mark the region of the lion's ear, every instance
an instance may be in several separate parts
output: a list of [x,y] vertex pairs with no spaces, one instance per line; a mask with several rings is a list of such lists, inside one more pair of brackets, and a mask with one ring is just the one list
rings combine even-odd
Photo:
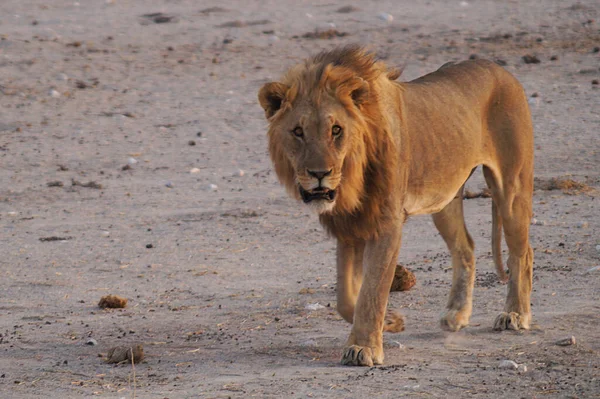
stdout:
[[350,94],[351,97],[355,105],[358,107],[368,101],[369,93],[369,86],[368,82],[360,78],[356,78],[357,82],[356,82],[354,87]]
[[258,94],[258,99],[260,104],[264,109],[266,118],[269,119],[281,108],[286,96],[287,91],[289,90],[289,86],[276,82],[271,82],[265,84],[260,90]]
[[363,79],[358,77],[354,77],[346,81],[340,85],[337,89],[338,96],[341,98],[347,96],[351,99],[355,106],[359,107],[363,104],[367,102],[369,97],[369,85],[367,81]]

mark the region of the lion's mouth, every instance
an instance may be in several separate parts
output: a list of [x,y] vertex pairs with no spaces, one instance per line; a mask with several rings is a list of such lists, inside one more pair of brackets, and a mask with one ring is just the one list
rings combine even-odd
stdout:
[[308,203],[314,200],[325,200],[331,202],[335,200],[336,190],[332,190],[328,188],[323,187],[319,187],[312,190],[308,191],[299,186],[299,190],[304,203]]

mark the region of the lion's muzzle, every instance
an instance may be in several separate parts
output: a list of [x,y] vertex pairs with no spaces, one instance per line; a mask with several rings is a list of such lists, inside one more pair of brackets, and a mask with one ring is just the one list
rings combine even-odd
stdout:
[[309,203],[315,200],[324,200],[332,203],[335,199],[336,191],[325,187],[320,186],[314,189],[309,191],[304,189],[299,185],[299,191],[301,195],[302,199],[304,203]]

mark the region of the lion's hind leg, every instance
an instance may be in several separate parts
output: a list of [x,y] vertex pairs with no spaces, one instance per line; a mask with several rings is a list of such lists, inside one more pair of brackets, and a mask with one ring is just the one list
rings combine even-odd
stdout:
[[494,330],[517,330],[530,328],[531,319],[530,298],[532,287],[533,259],[533,251],[529,243],[529,228],[532,211],[532,189],[533,183],[531,165],[526,164],[519,172],[506,168],[502,177],[502,183],[501,190],[497,183],[497,178],[491,169],[484,168],[484,173],[492,192],[494,204],[497,208],[492,211],[499,211],[509,253],[507,264],[509,271],[508,292],[504,311],[497,316],[494,323]]
[[472,310],[472,297],[475,275],[474,243],[467,230],[464,219],[462,200],[464,185],[459,191],[456,197],[441,211],[433,215],[433,221],[449,249],[452,257],[453,275],[452,286],[447,306],[441,320],[442,328],[452,331],[457,331],[468,325]]

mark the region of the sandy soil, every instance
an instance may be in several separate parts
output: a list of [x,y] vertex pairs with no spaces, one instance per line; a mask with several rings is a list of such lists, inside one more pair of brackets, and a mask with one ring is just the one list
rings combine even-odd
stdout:
[[[115,1],[2,0],[0,12],[0,397],[133,397],[148,398],[235,397],[446,397],[500,398],[600,397],[600,236],[599,198],[594,189],[600,189],[600,88],[591,82],[600,78],[600,7],[596,0],[542,1],[399,1],[323,2],[261,1],[198,2],[190,0]],[[477,245],[478,270],[472,326],[455,335],[441,331],[437,322],[450,288],[449,256],[429,217],[412,218],[406,226],[400,261],[416,273],[418,284],[409,292],[391,294],[390,306],[406,315],[407,331],[386,336],[386,365],[370,369],[341,367],[339,361],[349,327],[335,312],[334,242],[325,237],[315,217],[288,198],[277,183],[266,152],[266,123],[255,96],[262,83],[275,79],[287,67],[317,51],[352,42],[367,45],[389,63],[405,66],[404,80],[435,70],[444,62],[478,56],[502,61],[522,82],[530,98],[536,137],[536,176],[543,179],[566,176],[591,187],[592,191],[535,191],[531,239],[536,251],[533,294],[534,328],[526,333],[494,333],[490,326],[503,305],[506,288],[495,281],[490,251],[490,199],[466,200],[467,222]],[[146,359],[135,366],[106,364],[101,357],[113,346],[143,343]],[[114,293],[130,300],[126,309],[98,309],[99,297]],[[527,366],[527,372],[498,369],[499,362],[508,359]],[[317,29],[336,29],[331,38],[303,37]],[[577,345],[561,347],[554,341],[574,334]],[[484,186],[478,172],[467,185],[475,191]],[[536,56],[541,63],[525,64],[523,55]],[[325,307],[312,311],[305,307],[316,302]],[[352,4],[351,12],[336,11]],[[85,345],[90,337],[99,345]]]

